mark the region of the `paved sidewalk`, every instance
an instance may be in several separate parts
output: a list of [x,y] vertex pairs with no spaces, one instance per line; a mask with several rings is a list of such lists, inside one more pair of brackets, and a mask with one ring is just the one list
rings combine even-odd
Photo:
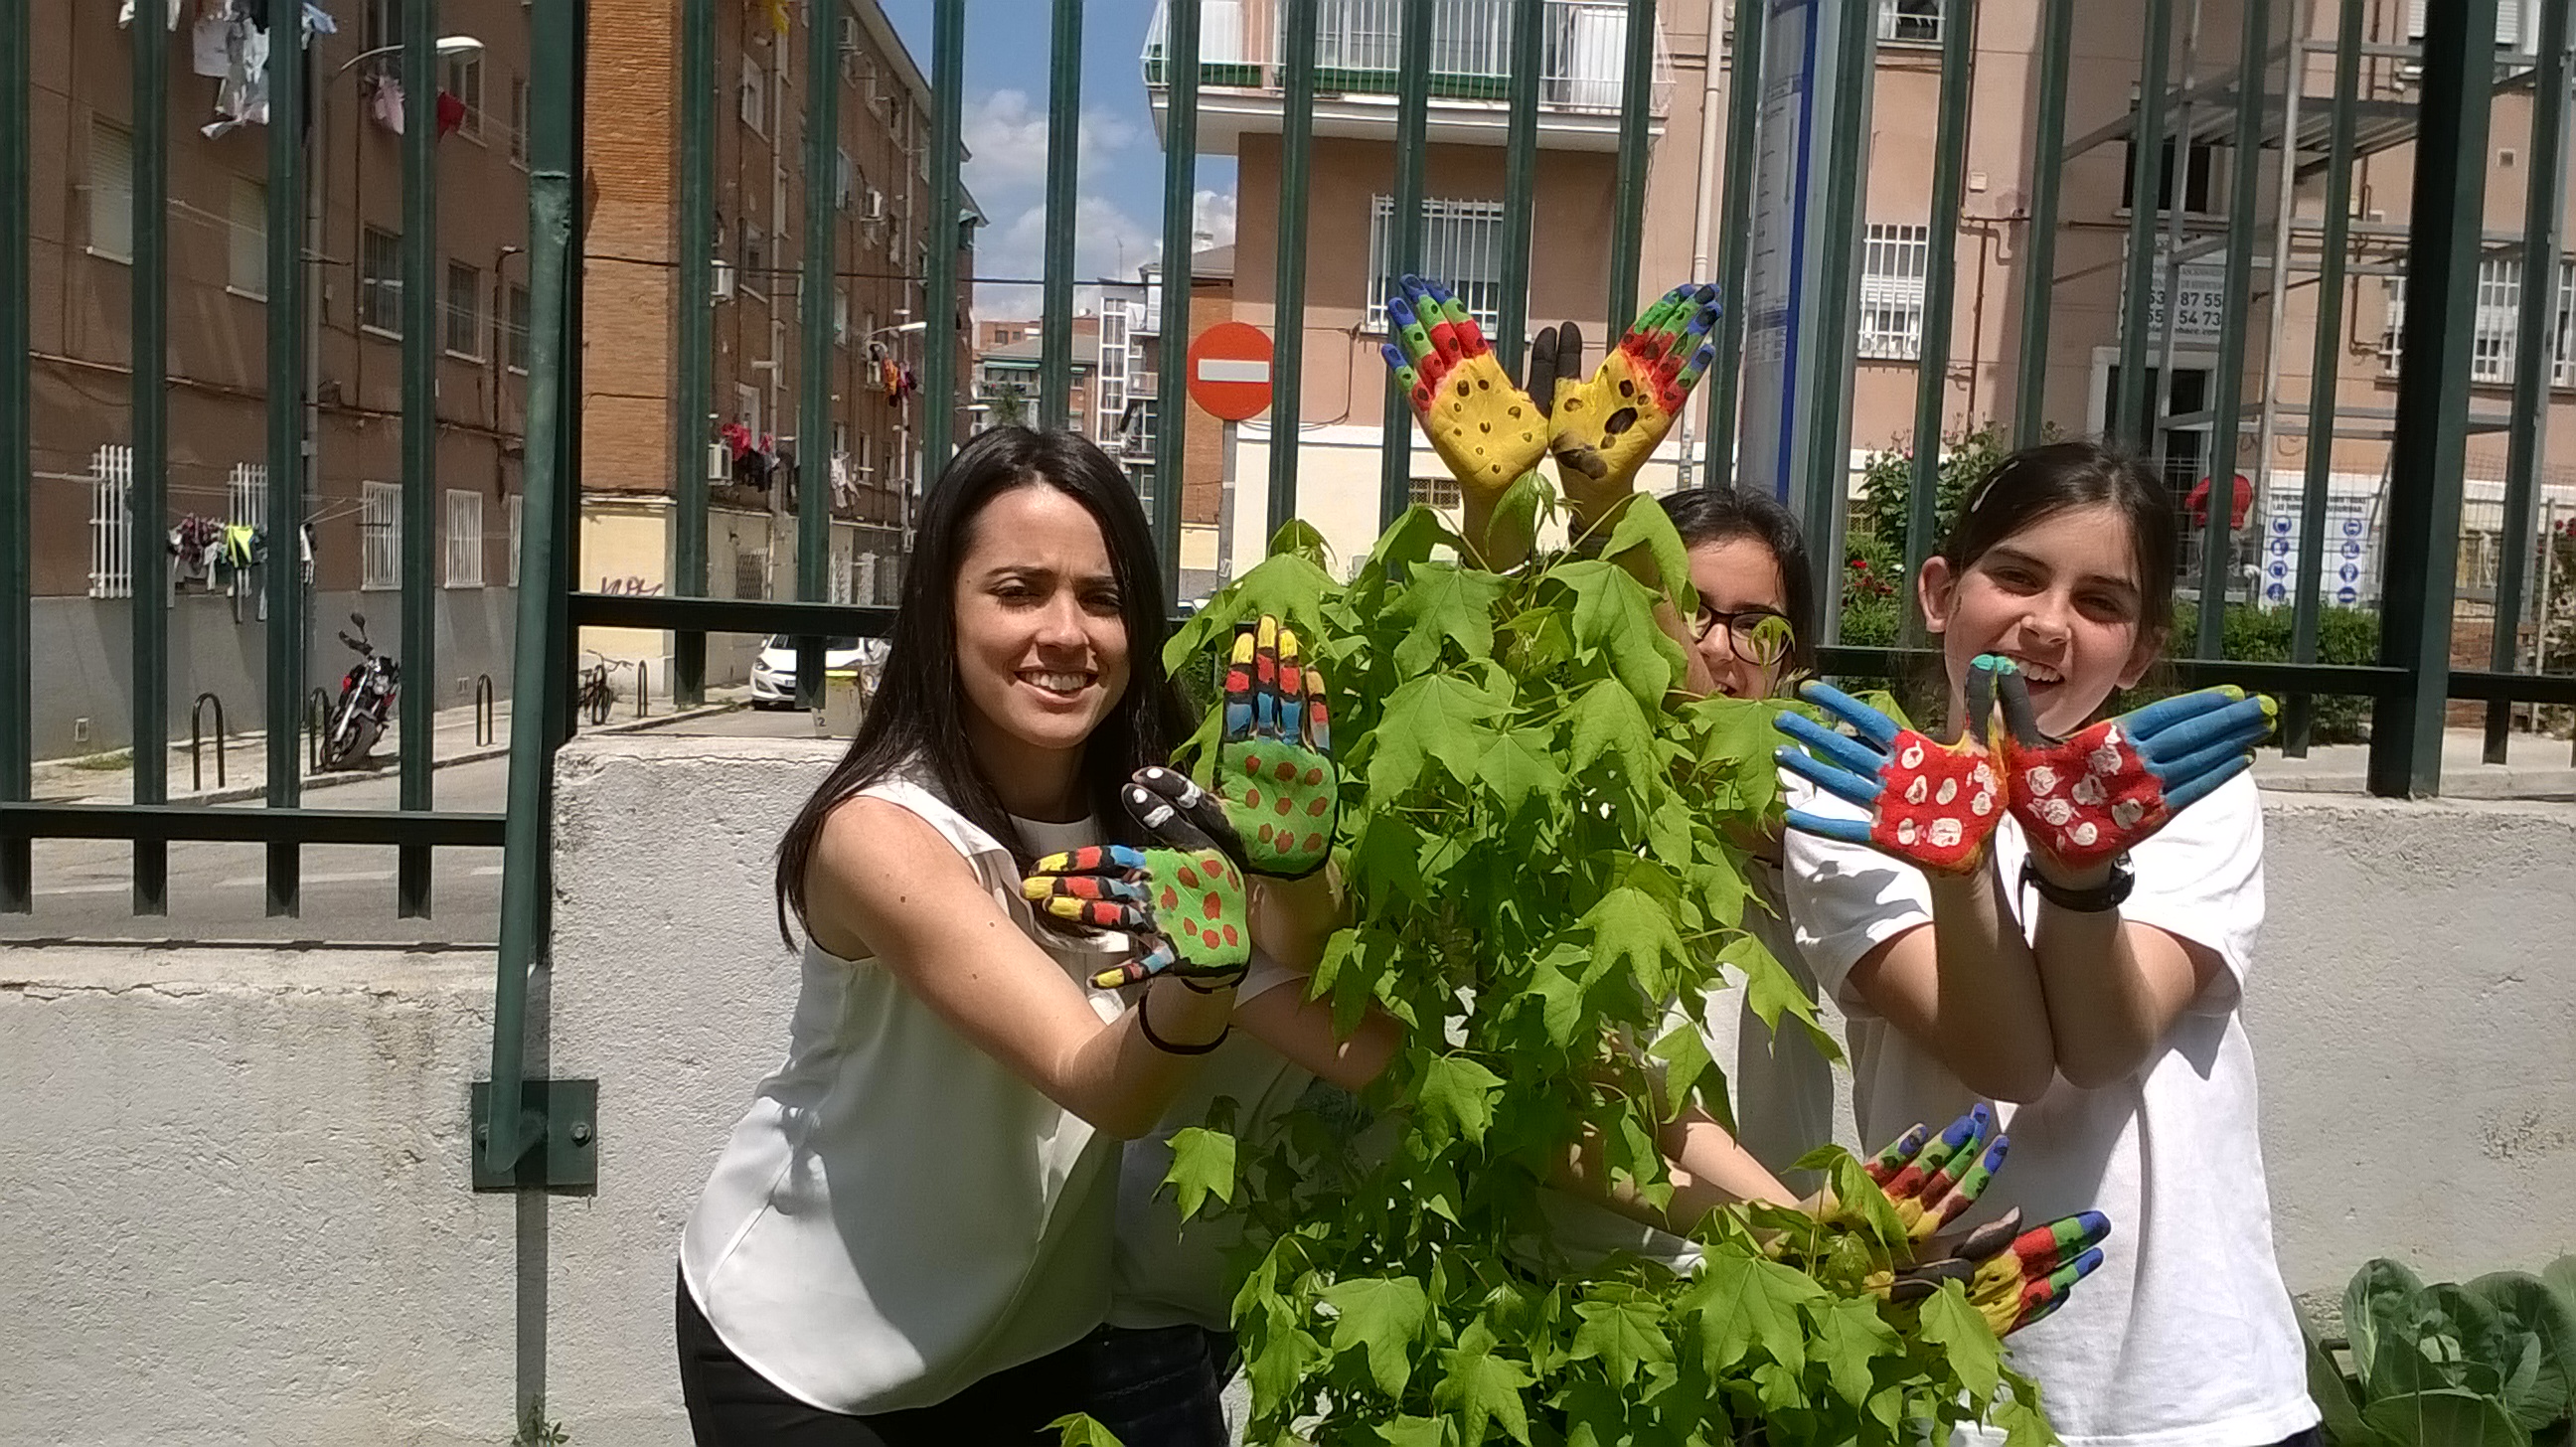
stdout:
[[[167,762],[168,796],[172,803],[218,804],[260,799],[266,791],[266,732],[241,730],[224,738],[219,779],[217,741],[208,737],[199,754],[204,788],[194,787],[199,775],[184,739],[170,749]],[[87,760],[50,760],[35,764],[33,796],[37,801],[118,804],[132,802],[133,770],[121,753]],[[513,713],[508,700],[495,702],[487,729],[479,726],[473,705],[441,709],[433,715],[433,768],[439,769],[507,755]],[[632,698],[618,699],[606,724],[581,726],[583,734],[626,733],[708,718],[743,708],[749,701],[747,686],[710,688],[705,706],[674,710],[667,699],[654,701],[660,711],[637,718]],[[369,767],[305,773],[302,787],[307,793],[398,773],[401,740],[398,720],[377,743]],[[310,741],[298,734],[298,760],[311,759]]]
[[[2441,795],[2446,798],[2576,800],[2576,765],[2568,739],[2523,733],[2512,735],[2505,766],[2483,763],[2484,731],[2470,727],[2445,730]],[[2305,758],[2289,759],[2268,745],[2258,755],[2252,771],[2262,788],[2290,792],[2365,793],[2369,747],[2365,744],[2313,746]]]

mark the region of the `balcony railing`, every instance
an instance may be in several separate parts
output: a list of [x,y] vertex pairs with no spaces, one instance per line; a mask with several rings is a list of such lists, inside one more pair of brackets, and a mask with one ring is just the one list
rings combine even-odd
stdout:
[[[1547,0],[1542,32],[1541,107],[1553,111],[1615,115],[1621,109],[1628,7],[1624,0]],[[1434,11],[1429,94],[1436,100],[1508,103],[1512,53],[1511,0],[1437,0]],[[1317,94],[1394,95],[1397,91],[1404,0],[1318,0]],[[1284,91],[1279,10],[1262,0],[1202,0],[1199,83],[1203,86]],[[1148,87],[1165,86],[1166,7],[1158,2],[1142,54],[1143,72]],[[1669,56],[1658,28],[1651,108],[1659,116],[1668,108],[1672,83]]]

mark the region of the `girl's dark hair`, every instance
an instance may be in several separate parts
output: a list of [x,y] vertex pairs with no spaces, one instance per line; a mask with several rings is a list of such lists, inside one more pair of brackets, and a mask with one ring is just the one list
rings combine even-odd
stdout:
[[2131,455],[2092,441],[2068,441],[2026,448],[2003,457],[1973,487],[1939,552],[1955,578],[1965,574],[1984,554],[2022,530],[2068,509],[2108,504],[2128,521],[2141,606],[2142,637],[2169,633],[2175,606],[2177,526],[2171,495],[2154,470]]
[[1185,734],[1181,704],[1162,668],[1166,596],[1151,535],[1135,491],[1115,462],[1079,433],[1006,426],[979,433],[958,450],[928,494],[916,533],[880,683],[848,750],[804,804],[778,845],[775,885],[780,931],[793,949],[790,921],[812,933],[806,905],[806,876],[824,821],[853,794],[918,761],[939,793],[959,812],[1008,848],[1024,870],[1029,863],[1016,832],[967,742],[966,702],[956,666],[955,587],[974,521],[997,496],[1022,487],[1051,486],[1081,504],[1098,524],[1111,562],[1130,654],[1128,687],[1087,740],[1082,767],[1085,793],[1108,838],[1122,843],[1146,842],[1118,795],[1134,770],[1167,762],[1169,743]]
[[1813,671],[1813,643],[1806,626],[1813,613],[1814,591],[1812,567],[1799,525],[1788,509],[1768,493],[1750,489],[1712,487],[1677,492],[1657,498],[1687,547],[1744,538],[1759,542],[1771,553],[1781,572],[1792,633],[1789,662],[1795,674]]

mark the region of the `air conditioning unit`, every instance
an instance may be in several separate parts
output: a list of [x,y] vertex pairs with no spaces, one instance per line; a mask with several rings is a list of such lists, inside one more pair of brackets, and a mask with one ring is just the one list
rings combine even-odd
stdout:
[[711,293],[713,301],[719,303],[731,302],[735,299],[737,287],[737,272],[732,262],[718,260],[713,263]]
[[862,215],[863,219],[870,221],[880,221],[886,218],[886,200],[883,192],[871,186],[867,191]]
[[726,445],[720,441],[708,444],[706,466],[706,479],[712,483],[723,483],[731,480],[730,459]]

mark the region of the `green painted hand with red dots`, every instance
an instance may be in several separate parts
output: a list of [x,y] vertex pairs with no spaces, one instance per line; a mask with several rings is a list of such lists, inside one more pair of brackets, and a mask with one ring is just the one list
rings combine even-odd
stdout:
[[1041,858],[1022,885],[1022,895],[1056,918],[1133,935],[1139,948],[1136,956],[1093,977],[1094,986],[1108,990],[1168,973],[1202,989],[1238,983],[1248,971],[1251,946],[1245,881],[1237,865],[1204,832],[1164,809],[1154,818],[1153,796],[1131,784],[1127,800],[1162,843],[1141,848],[1127,845],[1090,846]]
[[1330,754],[1330,728],[1325,681],[1320,670],[1302,662],[1297,634],[1267,615],[1238,627],[1227,672],[1213,790],[1202,789],[1175,769],[1149,768],[1138,772],[1132,783],[1156,795],[1153,805],[1185,817],[1255,874],[1289,879],[1311,875],[1328,860],[1338,821],[1339,770]]

